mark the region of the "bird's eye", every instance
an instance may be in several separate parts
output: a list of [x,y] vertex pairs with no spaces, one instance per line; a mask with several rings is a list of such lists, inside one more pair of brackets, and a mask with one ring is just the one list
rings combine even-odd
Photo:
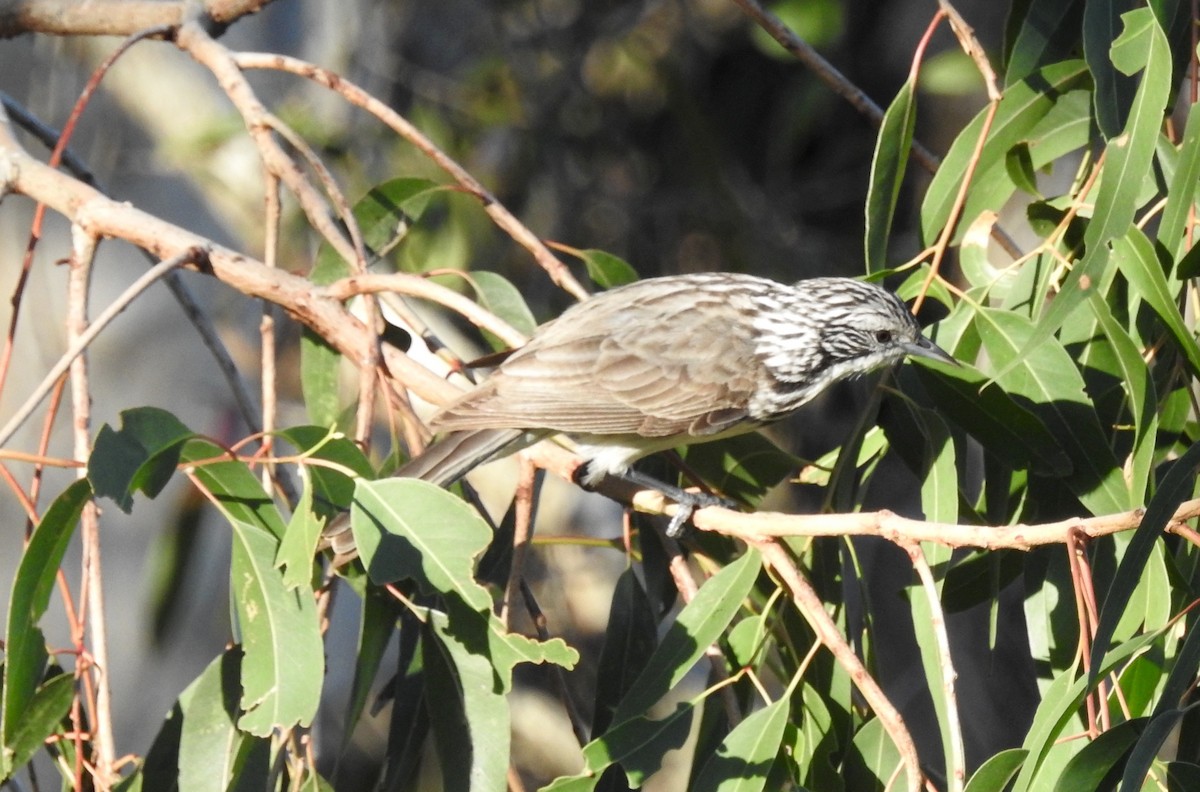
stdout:
[[876,330],[874,336],[876,341],[881,344],[887,344],[891,342],[893,338],[892,331],[885,329]]

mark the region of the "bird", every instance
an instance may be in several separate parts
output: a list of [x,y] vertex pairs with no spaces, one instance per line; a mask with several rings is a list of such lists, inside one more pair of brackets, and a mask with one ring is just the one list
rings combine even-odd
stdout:
[[526,344],[507,355],[486,378],[438,412],[429,425],[441,437],[393,474],[448,486],[476,467],[554,435],[568,436],[585,462],[579,484],[594,487],[608,475],[655,487],[678,504],[667,535],[678,536],[695,508],[727,502],[709,494],[686,491],[639,475],[629,467],[648,454],[751,432],[788,416],[833,384],[915,356],[957,366],[955,359],[923,335],[917,320],[895,294],[875,284],[844,277],[817,277],[786,284],[748,274],[696,273],[649,278],[613,288],[567,308],[561,315],[536,329]]

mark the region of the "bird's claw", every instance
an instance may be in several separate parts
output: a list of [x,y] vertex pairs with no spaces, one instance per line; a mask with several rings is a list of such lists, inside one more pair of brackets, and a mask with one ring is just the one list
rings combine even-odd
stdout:
[[678,539],[684,534],[695,510],[715,506],[736,510],[738,506],[736,501],[706,492],[693,492],[685,490],[680,490],[669,495],[676,501],[677,507],[666,529],[666,535],[671,538]]

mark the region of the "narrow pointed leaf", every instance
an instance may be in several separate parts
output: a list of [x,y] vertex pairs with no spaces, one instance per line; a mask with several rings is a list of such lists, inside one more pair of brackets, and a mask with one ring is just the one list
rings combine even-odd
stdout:
[[1037,331],[1028,341],[1027,351],[1043,342],[1059,329],[1069,316],[1087,296],[1088,290],[1101,280],[1113,240],[1127,233],[1133,220],[1146,175],[1150,172],[1156,142],[1169,96],[1171,65],[1167,42],[1150,9],[1142,8],[1124,15],[1125,30],[1112,47],[1113,62],[1127,75],[1142,70],[1143,75],[1123,132],[1109,141],[1093,214],[1085,233],[1085,254],[1074,265],[1047,312],[1039,321]]
[[1190,210],[1196,205],[1197,193],[1200,188],[1200,102],[1190,106],[1184,132],[1184,137],[1179,149],[1179,159],[1170,180],[1170,184],[1156,238],[1174,259],[1178,260],[1186,250],[1187,242],[1184,233]]
[[4,649],[2,704],[0,711],[0,777],[7,777],[15,768],[14,757],[24,720],[28,718],[46,671],[48,658],[44,636],[39,624],[48,607],[57,573],[83,508],[92,495],[91,485],[85,479],[73,483],[56,498],[34,531],[18,565],[9,600]]
[[693,600],[684,607],[647,664],[646,670],[638,677],[617,709],[613,722],[619,723],[646,710],[666,694],[690,669],[695,662],[730,624],[760,572],[759,553],[751,548],[740,558],[722,569],[702,585]]
[[1113,258],[1137,295],[1152,308],[1170,332],[1180,350],[1192,369],[1193,376],[1200,376],[1200,347],[1180,312],[1176,300],[1177,282],[1169,284],[1152,244],[1140,229],[1133,227],[1114,243]]
[[1040,418],[1070,457],[1074,470],[1065,480],[1073,493],[1095,514],[1108,514],[1131,508],[1130,495],[1084,386],[1083,379],[1071,358],[1057,342],[1052,340],[1030,350],[1030,341],[1036,330],[1027,319],[1017,314],[991,309],[979,311],[980,334],[994,364],[1000,371],[998,381],[1009,393],[1029,399],[1031,411]]
[[867,273],[879,272],[887,266],[887,246],[912,142],[916,115],[916,100],[914,86],[910,78],[901,88],[884,114],[873,157],[866,204],[865,254]]
[[1162,532],[1177,508],[1194,491],[1196,472],[1200,469],[1200,443],[1196,443],[1170,466],[1145,512],[1141,523],[1130,539],[1112,582],[1104,598],[1092,646],[1091,657],[1092,672],[1089,681],[1093,681],[1116,628],[1141,578],[1154,546],[1161,538]]
[[790,710],[787,698],[782,698],[749,716],[728,734],[712,757],[707,761],[690,789],[694,792],[760,792],[764,790],[781,745]]

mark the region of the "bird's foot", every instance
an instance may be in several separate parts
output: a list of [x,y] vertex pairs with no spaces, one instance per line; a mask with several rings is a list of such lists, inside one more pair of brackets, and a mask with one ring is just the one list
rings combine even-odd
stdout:
[[706,492],[694,492],[675,488],[675,492],[663,492],[678,504],[675,513],[671,518],[666,530],[666,535],[671,538],[678,539],[684,534],[695,510],[715,506],[737,510],[739,506],[736,501]]
[[621,477],[632,484],[661,492],[665,497],[675,502],[677,507],[668,524],[666,531],[668,537],[677,539],[683,535],[695,510],[715,506],[736,510],[741,507],[736,501],[711,493],[686,490],[631,470],[624,473]]

